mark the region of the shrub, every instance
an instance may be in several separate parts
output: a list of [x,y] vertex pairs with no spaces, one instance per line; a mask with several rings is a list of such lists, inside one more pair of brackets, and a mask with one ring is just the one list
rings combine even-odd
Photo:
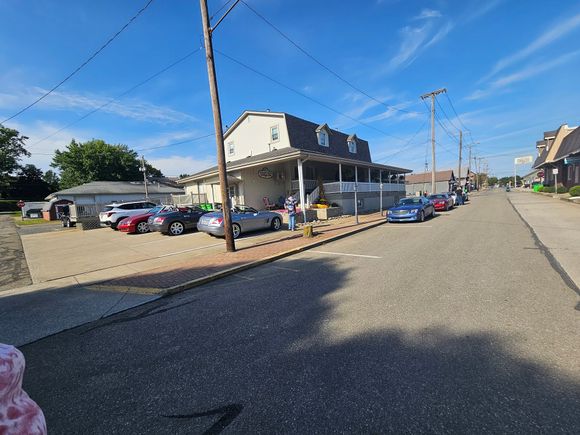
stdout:
[[554,193],[555,191],[554,187],[550,186],[544,186],[544,187],[542,191],[542,192],[547,193]]
[[569,189],[569,192],[572,197],[580,196],[580,185],[576,185],[578,186],[574,186]]
[[561,186],[557,188],[557,193],[559,194],[563,193],[567,193],[568,191],[567,187]]
[[544,188],[546,188],[542,185],[543,186],[539,186],[537,189],[537,192],[544,192]]
[[0,211],[19,211],[19,209],[16,204],[17,204],[18,200],[0,200]]

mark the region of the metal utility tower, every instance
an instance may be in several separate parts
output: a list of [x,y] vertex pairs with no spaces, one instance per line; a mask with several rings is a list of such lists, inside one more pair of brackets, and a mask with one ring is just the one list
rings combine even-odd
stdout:
[[421,95],[421,99],[431,98],[431,132],[432,154],[432,177],[431,194],[436,193],[436,188],[435,175],[436,167],[435,144],[435,98],[438,94],[447,92],[445,88],[442,88],[437,90]]

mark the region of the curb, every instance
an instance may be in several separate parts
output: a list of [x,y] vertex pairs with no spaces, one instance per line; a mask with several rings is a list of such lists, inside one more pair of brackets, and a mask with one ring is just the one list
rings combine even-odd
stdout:
[[167,297],[220,279],[239,272],[243,271],[289,256],[320,246],[324,244],[338,240],[381,225],[386,224],[386,218],[381,220],[367,224],[359,228],[318,241],[282,252],[245,264],[227,269],[213,274],[171,287],[163,289],[156,294],[162,297]]

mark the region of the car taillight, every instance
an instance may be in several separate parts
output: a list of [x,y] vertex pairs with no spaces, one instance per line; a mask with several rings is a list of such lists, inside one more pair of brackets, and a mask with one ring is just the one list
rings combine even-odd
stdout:
[[153,221],[156,223],[162,223],[165,219],[165,217],[164,217],[158,216],[160,217],[155,217]]
[[220,226],[222,224],[223,220],[223,218],[213,218],[209,221],[209,225],[214,226]]

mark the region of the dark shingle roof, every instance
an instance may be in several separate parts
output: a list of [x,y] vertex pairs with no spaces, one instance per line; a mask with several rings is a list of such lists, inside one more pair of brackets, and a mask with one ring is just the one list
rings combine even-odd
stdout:
[[580,127],[575,129],[575,130],[565,137],[559,149],[554,158],[555,161],[560,160],[572,154],[580,153]]
[[537,168],[542,164],[545,162],[548,152],[549,151],[545,148],[544,147],[541,153],[536,159],[532,165],[533,168]]
[[550,137],[555,137],[558,132],[558,128],[557,130],[549,131],[544,132],[544,139]]
[[316,131],[320,125],[286,113],[285,114],[286,121],[291,147],[308,151],[313,151],[318,153],[331,155],[339,157],[367,162],[371,163],[371,157],[368,142],[356,137],[357,145],[357,153],[350,153],[348,147],[347,142],[349,135],[329,128],[329,147],[319,146]]
[[[144,187],[143,182],[115,181],[94,181],[71,188],[62,190],[51,194],[50,197],[61,195],[85,195],[108,194],[139,194],[144,193]],[[155,183],[148,183],[148,190],[149,194],[183,194],[183,189]]]

